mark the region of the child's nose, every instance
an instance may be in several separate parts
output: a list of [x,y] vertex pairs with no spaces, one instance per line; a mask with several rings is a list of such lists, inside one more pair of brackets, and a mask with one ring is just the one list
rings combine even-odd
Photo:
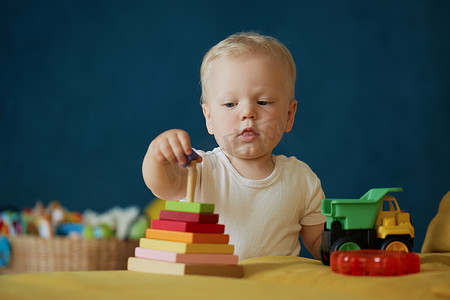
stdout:
[[241,120],[252,119],[257,119],[257,114],[255,105],[251,104],[247,104],[242,106],[241,116]]

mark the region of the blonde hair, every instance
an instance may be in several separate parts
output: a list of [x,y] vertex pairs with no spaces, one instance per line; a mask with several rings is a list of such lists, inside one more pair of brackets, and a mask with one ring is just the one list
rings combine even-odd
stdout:
[[204,56],[202,63],[200,72],[201,76],[202,93],[201,102],[204,104],[206,92],[205,82],[211,63],[218,58],[227,57],[234,57],[251,54],[271,56],[277,58],[281,63],[286,73],[286,77],[289,82],[289,87],[291,91],[292,98],[289,100],[294,100],[296,75],[296,69],[294,61],[290,52],[280,41],[273,37],[261,35],[254,32],[243,32],[241,33],[234,34],[223,40],[209,50]]

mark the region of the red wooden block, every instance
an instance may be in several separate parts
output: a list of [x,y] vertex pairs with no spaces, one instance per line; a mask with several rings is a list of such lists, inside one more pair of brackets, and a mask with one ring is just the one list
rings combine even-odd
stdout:
[[160,219],[163,220],[181,221],[185,222],[204,223],[216,224],[218,222],[219,216],[218,214],[210,213],[194,213],[174,211],[162,210],[160,212]]
[[152,221],[151,228],[154,229],[168,230],[177,231],[187,232],[210,233],[224,233],[225,226],[221,224],[209,224],[205,223],[205,224],[200,223],[184,222],[164,220],[153,219]]

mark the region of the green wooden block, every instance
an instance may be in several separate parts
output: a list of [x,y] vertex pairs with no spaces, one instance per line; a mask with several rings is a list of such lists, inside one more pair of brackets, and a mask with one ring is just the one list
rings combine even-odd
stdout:
[[170,201],[166,201],[165,206],[166,210],[182,212],[201,213],[213,213],[214,211],[214,204],[210,203],[187,202]]

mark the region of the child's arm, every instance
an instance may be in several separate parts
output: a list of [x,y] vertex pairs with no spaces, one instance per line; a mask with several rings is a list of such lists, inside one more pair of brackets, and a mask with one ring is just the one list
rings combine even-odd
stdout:
[[324,226],[324,223],[316,225],[310,226],[303,225],[300,234],[302,241],[306,248],[315,258],[320,260],[321,234],[323,230]]
[[[150,144],[144,159],[142,169],[144,180],[147,186],[156,197],[166,200],[179,200],[185,197],[186,193],[187,179],[187,170],[181,166],[186,163],[186,155],[190,155],[192,151],[190,140],[188,133],[182,130],[177,129],[173,129],[164,132],[154,139]],[[201,162],[201,156],[196,161]]]

